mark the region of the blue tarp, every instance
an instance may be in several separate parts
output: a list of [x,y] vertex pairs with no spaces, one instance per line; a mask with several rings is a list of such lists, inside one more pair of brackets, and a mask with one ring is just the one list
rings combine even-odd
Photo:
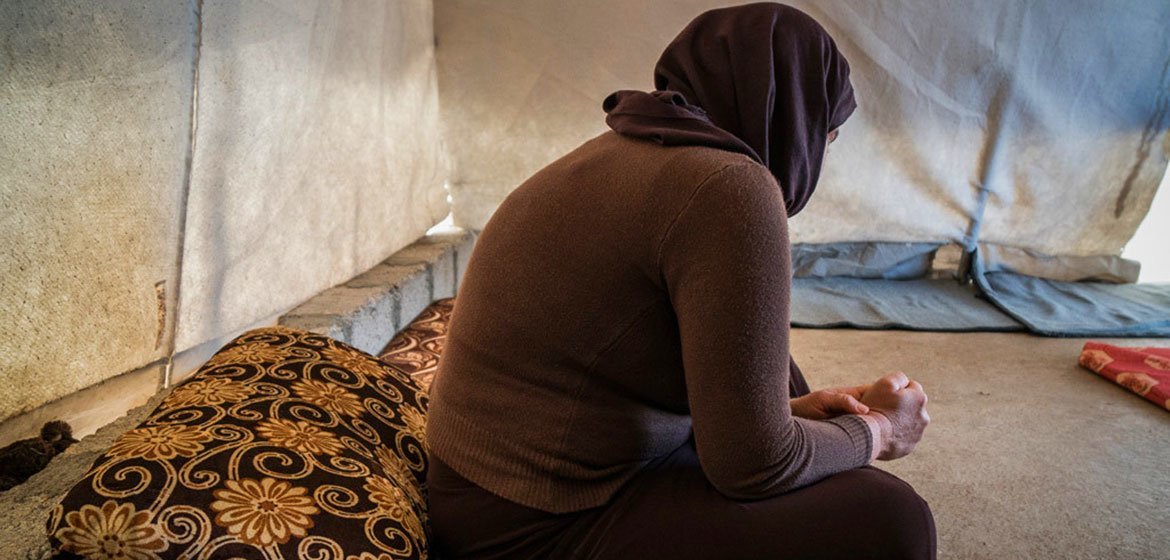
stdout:
[[825,278],[794,278],[791,305],[791,321],[793,326],[822,328],[845,327],[869,329],[893,329],[962,332],[975,331],[1022,331],[1023,326],[974,294],[971,287],[962,285],[951,279],[884,280],[841,277]]
[[981,273],[977,271],[975,275],[976,282],[994,304],[1036,333],[1047,336],[1072,337],[1170,337],[1170,284],[1115,284],[1096,282],[1061,282],[1004,272]]
[[970,331],[1026,331],[1045,336],[1072,337],[1170,337],[1170,284],[1122,284],[1102,282],[1065,282],[1024,275],[1007,270],[990,268],[977,251],[973,260],[973,285],[965,286],[949,278],[927,278],[937,245],[875,242],[793,246],[793,262],[792,325],[800,327],[828,328],[837,327],[965,332]]
[[792,261],[793,275],[797,277],[836,277],[877,278],[889,280],[904,280],[924,277],[930,272],[932,262],[939,245],[934,243],[847,242],[822,244],[795,244],[792,248]]

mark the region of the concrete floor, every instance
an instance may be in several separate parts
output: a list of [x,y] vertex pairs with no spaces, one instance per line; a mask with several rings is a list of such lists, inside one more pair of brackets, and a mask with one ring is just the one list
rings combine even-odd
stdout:
[[[134,428],[156,408],[170,391],[166,390],[155,395],[142,405],[132,409],[120,418],[87,436],[55,458],[46,469],[34,475],[26,482],[0,494],[0,560],[45,560],[51,557],[46,531],[46,523],[50,511],[108,448],[118,436]],[[117,402],[120,397],[112,392],[116,386],[103,384],[106,388],[93,396],[96,404],[105,401]]]
[[[972,333],[964,334],[802,329],[794,331],[792,351],[813,388],[869,382],[890,371],[901,370],[925,385],[932,422],[914,453],[900,460],[878,464],[912,484],[932,507],[938,529],[940,558],[981,559],[1170,559],[1170,413],[1076,365],[1083,339],[1046,339],[1024,334]],[[1170,340],[1129,340],[1113,341],[1122,346],[1170,346]]]
[[[928,393],[932,423],[915,453],[901,460],[878,464],[911,483],[932,506],[938,527],[940,559],[1170,559],[1170,413],[1076,365],[1083,340],[1042,338],[1021,334],[970,333],[963,334],[801,329],[794,331],[792,350],[814,388],[870,382],[886,372],[900,369],[922,382]],[[45,513],[118,434],[132,427],[159,402],[159,397],[81,443],[26,485],[0,495],[0,558],[41,558],[46,551],[43,533]],[[1114,341],[1119,345],[1170,345],[1170,339]]]

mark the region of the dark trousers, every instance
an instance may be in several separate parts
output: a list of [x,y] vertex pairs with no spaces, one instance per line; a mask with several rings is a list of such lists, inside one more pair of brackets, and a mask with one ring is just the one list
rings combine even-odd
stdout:
[[[779,496],[751,502],[733,501],[718,493],[704,477],[691,440],[667,456],[651,462],[604,506],[565,514],[553,514],[516,504],[493,494],[468,481],[432,455],[427,478],[434,551],[441,560],[472,559],[675,559],[928,559],[936,558],[936,532],[929,506],[907,483],[879,469],[868,467],[843,472],[806,487]],[[791,391],[796,397],[809,391],[795,367]]]

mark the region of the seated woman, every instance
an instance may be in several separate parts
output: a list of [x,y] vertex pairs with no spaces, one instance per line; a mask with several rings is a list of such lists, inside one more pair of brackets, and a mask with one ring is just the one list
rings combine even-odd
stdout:
[[465,273],[432,394],[427,432],[432,461],[428,477],[431,523],[436,551],[444,559],[479,558],[671,558],[934,558],[936,536],[930,509],[908,484],[868,464],[904,456],[914,448],[928,422],[922,386],[897,372],[868,385],[811,392],[789,355],[790,249],[786,219],[801,210],[814,190],[827,145],[855,107],[847,62],[822,26],[797,9],[766,3],[710,11],[699,16],[666,49],[655,68],[655,92],[618,91],[604,101],[609,130],[544,168],[509,195],[484,227]]

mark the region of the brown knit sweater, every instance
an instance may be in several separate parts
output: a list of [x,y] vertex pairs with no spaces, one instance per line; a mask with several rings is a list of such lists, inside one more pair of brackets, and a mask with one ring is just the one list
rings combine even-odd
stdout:
[[784,199],[769,170],[743,155],[706,147],[667,147],[606,132],[538,172],[506,198],[479,235],[459,292],[431,397],[427,436],[431,452],[470,481],[515,503],[558,514],[602,505],[647,462],[679,447],[693,434],[703,472],[716,489],[734,499],[749,500],[774,496],[869,462],[873,443],[868,426],[858,415],[817,422],[791,416],[788,396],[790,255]]

